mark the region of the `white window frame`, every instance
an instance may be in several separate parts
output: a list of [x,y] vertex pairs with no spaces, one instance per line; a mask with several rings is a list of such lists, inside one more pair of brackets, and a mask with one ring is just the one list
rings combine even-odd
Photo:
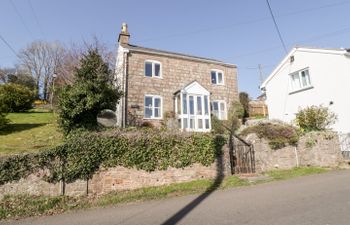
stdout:
[[[180,119],[180,126],[181,130],[189,131],[202,132],[209,132],[211,129],[211,124],[210,113],[211,115],[210,106],[210,97],[209,95],[201,94],[194,94],[188,93],[184,91],[182,91],[178,94],[180,94],[180,98],[179,100],[176,96],[175,101],[175,112],[181,111],[180,112],[180,114],[177,114],[177,118]],[[193,106],[194,114],[190,114],[190,102],[189,100],[190,96],[193,97]],[[183,95],[185,94],[186,96],[186,114],[184,111],[183,104],[184,100]],[[198,113],[198,97],[200,98],[201,104],[201,113]],[[206,109],[205,101],[205,97],[207,98],[208,102],[207,109],[207,113],[205,113],[205,107]],[[194,127],[190,128],[190,120],[193,119],[194,123]],[[181,101],[180,110],[178,108],[178,101]],[[187,125],[185,128],[184,125],[184,120],[187,120]],[[206,126],[206,120],[208,120],[208,129]],[[202,124],[199,124],[199,119],[202,120]]]
[[[161,80],[162,76],[162,63],[158,61],[154,60],[145,60],[144,65],[144,75],[145,77],[154,78],[160,78]],[[146,75],[146,63],[151,63],[152,65],[152,75],[151,77],[147,76]],[[159,76],[155,76],[155,64],[159,64],[160,66]]]
[[[144,97],[144,119],[149,120],[158,120],[163,118],[163,98],[161,96],[157,95],[146,94]],[[146,97],[151,97],[152,99],[152,116],[149,118],[148,119],[145,115],[146,111],[146,104],[145,106]],[[155,103],[155,98],[159,98],[160,100],[160,113],[159,117],[155,117],[154,115],[155,113],[155,109],[154,111],[155,106],[154,101]]]
[[[221,70],[215,69],[211,69],[210,74],[210,76],[211,84],[216,85],[224,85],[225,81],[224,83],[224,78],[225,76],[223,71]],[[213,83],[212,78],[212,72],[215,72],[216,79],[216,83]],[[220,83],[218,83],[218,79],[219,81],[218,77],[219,75],[217,74],[221,73],[222,75],[222,82]]]
[[[292,93],[307,89],[314,87],[312,85],[312,84],[310,76],[310,72],[309,68],[306,68],[299,70],[295,72],[289,74],[290,86],[290,93]],[[302,84],[302,72],[304,72],[307,71],[307,74],[308,76],[306,80],[307,82],[307,84],[305,85]],[[296,76],[298,77],[299,84],[298,87],[296,87],[294,86],[293,77]]]
[[[226,101],[224,100],[213,100],[211,103],[212,108],[211,112],[220,120],[227,120],[227,108]],[[214,108],[213,106],[214,102],[218,104],[218,115],[214,114]],[[224,105],[224,108],[226,109],[222,110],[221,108],[221,103],[225,104]],[[223,118],[221,117],[222,113],[221,115],[222,111],[224,115]]]

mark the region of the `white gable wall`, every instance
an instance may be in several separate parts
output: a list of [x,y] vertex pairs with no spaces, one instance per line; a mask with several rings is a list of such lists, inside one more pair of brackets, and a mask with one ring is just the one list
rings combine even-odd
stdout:
[[[295,115],[299,109],[314,105],[321,105],[329,107],[332,111],[336,113],[338,117],[338,121],[333,127],[336,131],[345,132],[350,132],[350,58],[344,55],[343,51],[334,52],[330,51],[321,53],[313,50],[303,49],[298,49],[294,54],[294,63],[287,60],[271,80],[265,84],[267,98],[266,102],[268,106],[269,114],[269,119],[279,119],[287,122],[291,122],[295,119]],[[309,67],[310,80],[313,88],[306,90],[290,94],[291,91],[289,74]],[[332,100],[333,105],[329,105]]]

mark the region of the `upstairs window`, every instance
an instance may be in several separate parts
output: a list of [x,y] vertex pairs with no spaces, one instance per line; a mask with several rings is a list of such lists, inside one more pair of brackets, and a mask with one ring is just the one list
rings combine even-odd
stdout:
[[219,85],[223,85],[224,83],[224,76],[222,71],[218,70],[212,70],[211,73],[211,83],[214,84]]
[[146,95],[144,101],[144,118],[149,119],[161,119],[162,117],[162,99],[160,96]]
[[148,77],[155,77],[160,78],[162,76],[161,73],[161,63],[156,61],[148,60],[146,61],[145,62],[145,76]]
[[307,69],[306,69],[290,74],[291,85],[291,89],[292,91],[296,91],[301,90],[306,88],[311,87],[311,83],[310,79],[309,70]]
[[212,105],[212,113],[220,120],[226,120],[227,118],[226,108],[226,104],[225,101],[221,100],[215,100],[217,101],[213,101],[211,105]]

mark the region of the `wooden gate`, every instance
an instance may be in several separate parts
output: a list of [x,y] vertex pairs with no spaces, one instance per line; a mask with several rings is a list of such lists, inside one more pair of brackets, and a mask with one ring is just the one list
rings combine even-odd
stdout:
[[255,156],[254,147],[253,145],[248,143],[245,140],[235,135],[231,138],[230,143],[230,152],[231,172],[232,174],[253,173],[255,173]]

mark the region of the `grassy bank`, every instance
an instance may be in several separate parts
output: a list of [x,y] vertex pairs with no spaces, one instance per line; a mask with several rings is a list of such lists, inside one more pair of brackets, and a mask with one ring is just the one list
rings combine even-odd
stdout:
[[[65,211],[95,207],[100,207],[131,202],[143,201],[160,199],[177,196],[182,196],[190,194],[198,194],[203,193],[212,187],[214,181],[202,179],[190,182],[175,184],[164,186],[143,188],[130,191],[116,192],[97,197],[93,196],[72,197],[64,196],[57,197],[37,196],[20,195],[14,196],[7,196],[2,200],[0,200],[0,219],[19,218],[32,216],[57,214]],[[267,182],[277,180],[282,180],[307,175],[323,173],[329,171],[328,169],[311,167],[305,168],[297,168],[289,170],[275,170],[264,174],[272,178],[265,181]],[[225,177],[218,189],[222,189],[259,184],[262,181],[253,182],[249,182],[236,176]]]
[[34,152],[49,148],[58,144],[61,142],[62,136],[59,132],[57,126],[56,119],[55,115],[47,110],[43,109],[36,109],[28,112],[20,113],[9,113],[7,117],[11,122],[4,128],[0,132],[0,155],[4,155],[20,153],[27,152]]

